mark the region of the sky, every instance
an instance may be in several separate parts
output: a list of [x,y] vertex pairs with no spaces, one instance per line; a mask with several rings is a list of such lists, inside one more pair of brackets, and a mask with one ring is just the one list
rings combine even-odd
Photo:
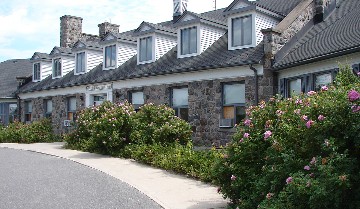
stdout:
[[[120,32],[136,29],[142,21],[157,23],[172,19],[173,0],[60,0],[1,0],[0,9],[0,22],[1,26],[0,35],[0,62],[10,59],[25,59],[30,58],[36,52],[50,53],[54,46],[59,46],[60,40],[60,17],[64,15],[71,15],[83,18],[83,33],[98,35],[98,24],[105,22],[109,22],[120,25]],[[214,0],[189,0],[188,5],[188,10],[193,12],[200,13],[213,10],[215,6]],[[233,0],[216,0],[217,9],[229,6]]]

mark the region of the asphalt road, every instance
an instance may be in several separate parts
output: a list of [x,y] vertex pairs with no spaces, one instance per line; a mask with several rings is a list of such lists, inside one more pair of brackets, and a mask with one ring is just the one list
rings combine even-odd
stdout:
[[100,208],[109,209],[113,208],[122,209],[161,209],[162,207],[137,190],[131,187],[127,184],[99,171],[68,160],[42,154],[26,151],[8,149],[0,148],[0,209],[86,209],[102,209]]

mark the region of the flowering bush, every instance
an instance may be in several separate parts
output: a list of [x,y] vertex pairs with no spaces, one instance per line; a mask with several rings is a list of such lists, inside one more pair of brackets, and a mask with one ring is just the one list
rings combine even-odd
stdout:
[[75,131],[66,136],[65,139],[69,148],[80,149],[86,151],[115,155],[126,145],[131,141],[129,136],[131,131],[132,123],[131,115],[135,113],[135,112],[131,104],[125,103],[120,103],[114,104],[110,102],[106,101],[102,105],[89,108],[83,110],[78,113],[78,117],[76,121],[76,126]]
[[31,124],[24,124],[20,122],[16,121],[7,125],[9,126],[0,127],[0,143],[30,143],[47,142],[60,141],[59,137],[58,137],[53,134],[51,122],[49,119],[44,119],[32,122]]
[[177,117],[173,109],[164,105],[146,104],[140,108],[140,111],[135,114],[133,118],[134,122],[133,130],[131,134],[131,138],[133,142],[138,143],[152,144],[153,143],[173,143],[176,141],[181,144],[185,144],[191,140],[191,133],[192,135],[191,126],[187,122]]
[[219,189],[225,197],[230,198],[235,208],[360,208],[360,120],[360,112],[358,108],[360,104],[359,94],[360,90],[360,80],[347,67],[341,69],[333,86],[323,86],[319,92],[314,91],[287,99],[272,98],[267,103],[261,102],[259,106],[251,107],[247,110],[247,118],[238,128],[231,143],[226,149],[226,156],[218,162],[214,174],[216,183],[220,185]]

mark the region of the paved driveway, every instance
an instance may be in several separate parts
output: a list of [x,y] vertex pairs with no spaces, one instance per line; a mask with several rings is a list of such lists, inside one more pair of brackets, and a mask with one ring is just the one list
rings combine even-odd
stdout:
[[68,160],[47,155],[32,152],[2,148],[0,148],[0,208],[5,209],[15,209],[19,208],[30,209],[54,209],[63,208],[69,209],[73,208],[80,209],[102,208],[107,209],[113,208],[124,209],[160,209],[162,207],[137,190],[126,184],[104,173]]

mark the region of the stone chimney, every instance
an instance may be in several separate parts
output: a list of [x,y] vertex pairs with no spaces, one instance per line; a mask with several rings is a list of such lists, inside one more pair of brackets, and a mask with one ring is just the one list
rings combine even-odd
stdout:
[[68,15],[67,15],[60,17],[60,47],[66,47],[68,48],[73,46],[77,41],[81,39],[82,35],[82,18]]
[[188,0],[173,0],[173,21],[175,21],[187,10]]
[[110,32],[115,33],[119,33],[119,27],[121,26],[114,24],[112,24],[108,22],[103,22],[105,23],[102,23],[98,25],[99,29],[99,35],[101,39],[104,38],[105,35]]

